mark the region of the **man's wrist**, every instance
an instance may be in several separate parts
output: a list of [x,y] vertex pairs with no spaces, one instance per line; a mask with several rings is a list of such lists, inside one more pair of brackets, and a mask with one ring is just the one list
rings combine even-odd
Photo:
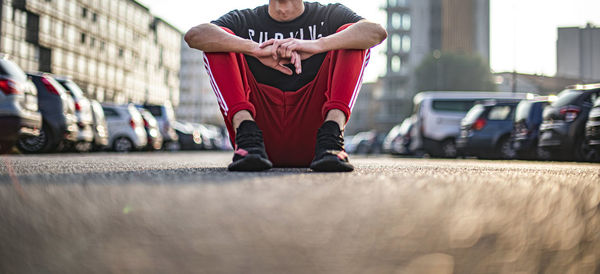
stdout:
[[257,57],[256,54],[257,49],[259,49],[259,44],[251,40],[247,39],[246,39],[244,44],[242,46],[241,54],[242,53],[250,56]]
[[331,38],[326,36],[316,40],[317,46],[319,50],[319,53],[326,52],[333,50]]

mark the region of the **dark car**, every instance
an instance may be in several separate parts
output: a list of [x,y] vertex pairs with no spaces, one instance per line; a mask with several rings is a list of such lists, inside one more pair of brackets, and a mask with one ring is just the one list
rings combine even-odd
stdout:
[[199,129],[190,124],[174,121],[172,124],[173,128],[178,136],[178,141],[176,149],[183,150],[199,150],[204,149],[201,133]]
[[173,125],[176,119],[171,103],[167,100],[164,104],[160,105],[145,104],[144,107],[154,116],[158,123],[163,140],[163,147],[168,150],[170,150],[177,146],[178,136],[179,134],[176,133]]
[[163,142],[163,138],[160,132],[157,121],[151,113],[147,110],[142,107],[138,107],[143,119],[144,125],[147,135],[148,143],[145,150],[161,150]]
[[553,103],[545,108],[543,112],[543,121],[540,127],[540,134],[538,145],[542,151],[546,152],[554,159],[584,161],[589,160],[591,151],[585,140],[584,131],[588,116],[594,102],[600,95],[600,84],[594,84],[592,85],[579,85],[568,88],[561,92]]
[[460,155],[467,156],[476,156],[482,158],[488,158],[511,159],[517,155],[511,144],[510,136],[513,128],[513,119],[515,110],[519,101],[499,101],[497,102],[487,102],[474,105],[467,114],[461,121],[461,133],[457,142],[457,147]]
[[59,151],[64,147],[69,146],[77,141],[78,133],[77,121],[73,99],[68,95],[66,90],[49,74],[43,73],[29,73],[30,76],[38,91],[38,104],[43,120],[43,125],[41,130],[39,136],[20,139],[17,143],[19,150],[25,153],[34,153],[55,151]]
[[543,159],[548,156],[538,153],[537,147],[539,135],[539,128],[542,122],[542,116],[543,110],[550,102],[546,99],[542,99],[540,100],[522,100],[517,106],[514,118],[514,124],[511,136],[511,141],[514,149],[519,159]]
[[5,58],[0,58],[0,153],[8,152],[13,146],[19,138],[23,138],[39,136],[40,130],[42,126],[42,117],[38,110],[37,90],[24,72],[13,62]]
[[590,111],[588,116],[588,120],[586,126],[585,134],[587,142],[590,147],[592,154],[592,160],[596,161],[600,160],[600,97],[597,98],[593,107]]
[[78,85],[68,78],[64,77],[55,77],[55,80],[61,84],[72,98],[75,106],[75,114],[77,118],[78,133],[77,142],[75,145],[75,149],[82,152],[89,151],[91,148],[94,137],[94,133],[92,128],[93,120],[90,102],[84,95],[84,93]]
[[92,110],[93,122],[92,127],[94,135],[92,146],[92,150],[98,151],[105,149],[108,145],[109,134],[103,108],[99,102],[95,100],[90,100],[91,110]]

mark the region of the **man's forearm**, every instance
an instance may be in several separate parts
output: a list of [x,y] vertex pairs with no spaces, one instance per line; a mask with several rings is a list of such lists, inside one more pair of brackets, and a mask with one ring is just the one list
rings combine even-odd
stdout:
[[387,33],[383,27],[376,23],[371,22],[364,20],[358,21],[360,22],[355,23],[344,30],[317,40],[320,44],[323,52],[340,49],[367,49],[377,45],[387,38]]
[[238,37],[227,32],[218,26],[210,23],[205,23],[192,28],[185,35],[184,39],[190,47],[201,50],[205,52],[233,52],[247,54],[251,54],[256,48],[258,44],[250,40]]

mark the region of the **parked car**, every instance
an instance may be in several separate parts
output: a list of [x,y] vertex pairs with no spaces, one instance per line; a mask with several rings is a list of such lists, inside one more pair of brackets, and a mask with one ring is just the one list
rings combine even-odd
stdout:
[[29,74],[38,91],[38,107],[42,115],[43,123],[39,136],[31,137],[20,139],[17,143],[17,147],[24,153],[34,153],[58,151],[70,146],[77,141],[78,135],[77,118],[75,114],[75,107],[74,102],[62,85],[57,82],[49,73],[29,73]]
[[143,119],[144,127],[148,141],[146,148],[148,150],[161,150],[163,143],[163,138],[160,132],[157,121],[151,113],[147,110],[141,107],[138,107],[138,111],[140,111]]
[[173,148],[173,145],[177,146],[178,136],[173,127],[173,123],[175,122],[176,118],[171,103],[168,101],[161,105],[157,105],[145,104],[143,107],[150,111],[157,121],[160,129],[160,132],[163,137],[163,148],[169,150]]
[[109,133],[109,145],[112,150],[119,152],[128,152],[143,149],[147,144],[147,138],[142,117],[140,113],[133,104],[120,105],[104,103],[102,106],[107,124]]
[[383,141],[386,135],[382,134],[378,134],[374,129],[369,131],[360,132],[353,136],[350,144],[345,149],[351,148],[353,150],[347,150],[348,153],[359,154],[376,154],[381,153],[381,149]]
[[414,134],[415,117],[412,116],[405,119],[401,124],[397,125],[391,129],[384,140],[382,147],[382,150],[387,153],[394,155],[412,155],[414,152],[413,148],[410,144],[414,144],[412,141]]
[[204,149],[202,137],[199,129],[190,124],[176,121],[172,123],[173,128],[178,136],[177,150],[199,150]]
[[92,144],[92,149],[96,151],[105,149],[108,145],[109,134],[104,112],[101,105],[98,101],[94,100],[90,100],[93,118],[93,124],[92,128],[94,133],[94,138]]
[[213,125],[196,123],[192,123],[190,124],[199,129],[201,136],[203,144],[203,149],[208,150],[219,150],[223,146],[222,143],[224,141],[224,137],[222,136],[219,128]]
[[515,112],[513,129],[511,135],[511,141],[514,149],[519,159],[546,159],[548,156],[538,151],[538,147],[539,129],[543,119],[542,118],[543,109],[550,103],[547,98],[539,98],[535,100],[523,100],[518,104]]
[[590,147],[592,153],[591,160],[596,161],[600,160],[600,97],[596,99],[593,107],[590,111],[588,116],[588,120],[586,126],[585,134],[587,142]]
[[569,87],[560,93],[555,101],[544,109],[543,114],[543,121],[540,127],[540,135],[538,145],[542,150],[550,154],[552,159],[584,161],[588,160],[592,152],[585,139],[584,131],[588,116],[594,102],[600,95],[600,84],[592,84],[590,85],[580,85]]
[[77,118],[78,133],[77,142],[75,145],[75,149],[81,152],[90,151],[94,137],[94,133],[92,127],[93,119],[90,101],[85,97],[83,92],[78,85],[68,78],[64,77],[55,77],[55,80],[61,84],[72,98],[75,106],[75,114]]
[[5,153],[11,150],[14,144],[21,138],[35,137],[39,136],[42,125],[42,117],[38,109],[37,89],[24,72],[13,62],[3,57],[0,60],[0,127],[2,130],[0,134],[0,153]]
[[518,104],[517,100],[505,100],[501,101],[490,101],[474,105],[467,114],[461,121],[461,133],[457,143],[458,151],[460,155],[469,156],[475,156],[483,158],[488,158],[511,159],[516,157],[516,152],[512,146],[510,137],[513,127],[515,110]]
[[414,114],[416,117],[416,134],[412,141],[417,150],[428,154],[435,157],[442,157],[453,158],[457,156],[456,141],[460,133],[461,120],[476,102],[491,99],[525,99],[534,95],[526,93],[489,92],[469,91],[437,91],[435,92],[422,92],[416,95],[413,100],[414,106]]

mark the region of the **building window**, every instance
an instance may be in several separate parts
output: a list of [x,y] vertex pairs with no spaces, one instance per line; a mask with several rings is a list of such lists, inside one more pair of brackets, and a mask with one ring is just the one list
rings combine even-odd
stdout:
[[123,57],[124,53],[124,52],[123,48],[119,48],[119,49],[118,53],[119,57]]
[[411,40],[410,36],[406,35],[402,37],[402,51],[407,52],[409,52],[411,48]]
[[393,13],[392,16],[391,20],[392,28],[395,29],[399,29],[401,26],[402,18],[400,14],[398,13]]
[[86,42],[86,35],[85,33],[81,33],[80,36],[80,42],[83,44],[87,43]]
[[40,20],[39,15],[29,12],[27,12],[26,34],[26,41],[33,44],[38,44],[39,40],[39,30]]
[[391,42],[391,47],[393,52],[400,52],[401,46],[401,39],[400,35],[396,34],[395,33],[392,37]]
[[93,13],[92,16],[92,22],[97,22],[97,13]]
[[404,14],[404,16],[402,18],[402,25],[403,29],[408,30],[411,28],[411,18],[409,14]]
[[95,47],[95,38],[94,37],[90,37],[90,47],[93,47],[91,48]]
[[401,66],[401,60],[399,56],[394,56],[392,59],[391,63],[392,71],[395,72],[400,72]]
[[82,16],[83,18],[87,18],[88,11],[87,8],[83,7],[82,10]]

